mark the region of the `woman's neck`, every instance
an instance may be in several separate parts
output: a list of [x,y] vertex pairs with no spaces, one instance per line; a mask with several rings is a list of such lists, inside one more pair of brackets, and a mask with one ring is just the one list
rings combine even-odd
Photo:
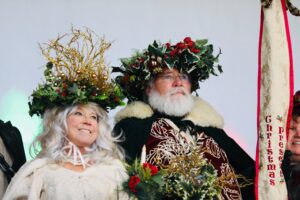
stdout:
[[65,162],[67,163],[63,163],[63,167],[70,170],[78,172],[81,172],[85,170],[86,168],[83,167],[83,165],[75,165],[69,162]]

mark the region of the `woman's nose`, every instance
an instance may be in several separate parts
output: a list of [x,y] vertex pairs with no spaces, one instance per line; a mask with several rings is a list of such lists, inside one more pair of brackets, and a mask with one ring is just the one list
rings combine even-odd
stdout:
[[295,135],[299,136],[300,138],[300,123],[298,126],[297,124],[296,131]]
[[91,125],[91,120],[88,116],[84,115],[83,118],[84,119],[83,123],[90,125]]

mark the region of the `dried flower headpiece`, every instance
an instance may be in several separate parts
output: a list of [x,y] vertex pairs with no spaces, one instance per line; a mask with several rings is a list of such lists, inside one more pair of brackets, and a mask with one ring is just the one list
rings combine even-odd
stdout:
[[143,52],[136,51],[132,57],[121,59],[122,67],[113,67],[113,72],[119,72],[122,74],[116,77],[116,81],[120,86],[125,95],[129,101],[142,100],[145,88],[149,80],[156,75],[162,72],[167,68],[172,69],[174,68],[181,72],[188,73],[191,79],[192,87],[192,91],[199,89],[199,81],[203,81],[209,78],[210,75],[218,75],[214,72],[216,67],[219,72],[223,72],[221,65],[214,65],[218,62],[218,58],[221,53],[221,50],[215,57],[213,54],[213,47],[211,44],[207,44],[207,40],[199,40],[193,41],[190,37],[186,37],[184,40],[174,45],[168,43],[162,44],[155,41],[142,51]]
[[79,103],[86,103],[90,101],[97,103],[104,109],[113,108],[124,103],[122,102],[123,96],[118,86],[109,79],[109,71],[106,65],[105,65],[104,54],[111,44],[103,39],[98,37],[94,32],[87,28],[83,31],[73,28],[71,30],[71,34],[65,34],[54,39],[45,44],[40,46],[41,51],[48,62],[45,69],[44,74],[46,82],[38,87],[31,95],[32,99],[29,103],[29,113],[31,116],[35,114],[42,115],[46,109],[56,106],[66,106]]

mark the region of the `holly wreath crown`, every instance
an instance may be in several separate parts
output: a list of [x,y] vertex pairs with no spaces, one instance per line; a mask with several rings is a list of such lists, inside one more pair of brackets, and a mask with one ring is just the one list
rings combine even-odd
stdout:
[[65,34],[40,46],[41,51],[47,62],[44,73],[45,79],[45,83],[39,85],[37,89],[33,91],[29,104],[29,113],[31,116],[35,114],[39,116],[42,116],[46,109],[58,106],[62,107],[80,103],[94,102],[106,110],[115,108],[116,106],[124,104],[122,100],[124,97],[119,87],[113,81],[109,79],[109,71],[107,66],[105,65],[104,54],[110,47],[111,43],[107,42],[102,38],[98,37],[93,31],[87,28],[83,31],[78,29],[72,28],[70,34]]
[[213,54],[213,45],[206,43],[209,42],[205,39],[193,41],[190,37],[186,37],[184,40],[174,45],[170,43],[162,43],[155,41],[147,47],[149,48],[139,51],[135,51],[131,57],[121,59],[121,67],[113,67],[113,72],[118,72],[122,75],[118,75],[115,80],[121,88],[124,95],[128,98],[129,102],[137,100],[143,100],[145,88],[146,88],[149,81],[158,74],[163,72],[164,69],[176,69],[180,72],[183,72],[188,74],[190,78],[193,92],[199,88],[199,82],[206,80],[211,75],[217,76],[216,69],[220,74],[222,71],[222,67],[218,63],[218,59],[221,52],[221,49],[215,57]]

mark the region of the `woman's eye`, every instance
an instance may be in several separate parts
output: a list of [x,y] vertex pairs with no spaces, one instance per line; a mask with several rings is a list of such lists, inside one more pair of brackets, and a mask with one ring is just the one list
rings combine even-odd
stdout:
[[95,115],[96,116],[91,116],[91,118],[97,121],[98,121],[98,117]]
[[76,115],[81,116],[83,114],[81,112],[77,111],[73,114]]

